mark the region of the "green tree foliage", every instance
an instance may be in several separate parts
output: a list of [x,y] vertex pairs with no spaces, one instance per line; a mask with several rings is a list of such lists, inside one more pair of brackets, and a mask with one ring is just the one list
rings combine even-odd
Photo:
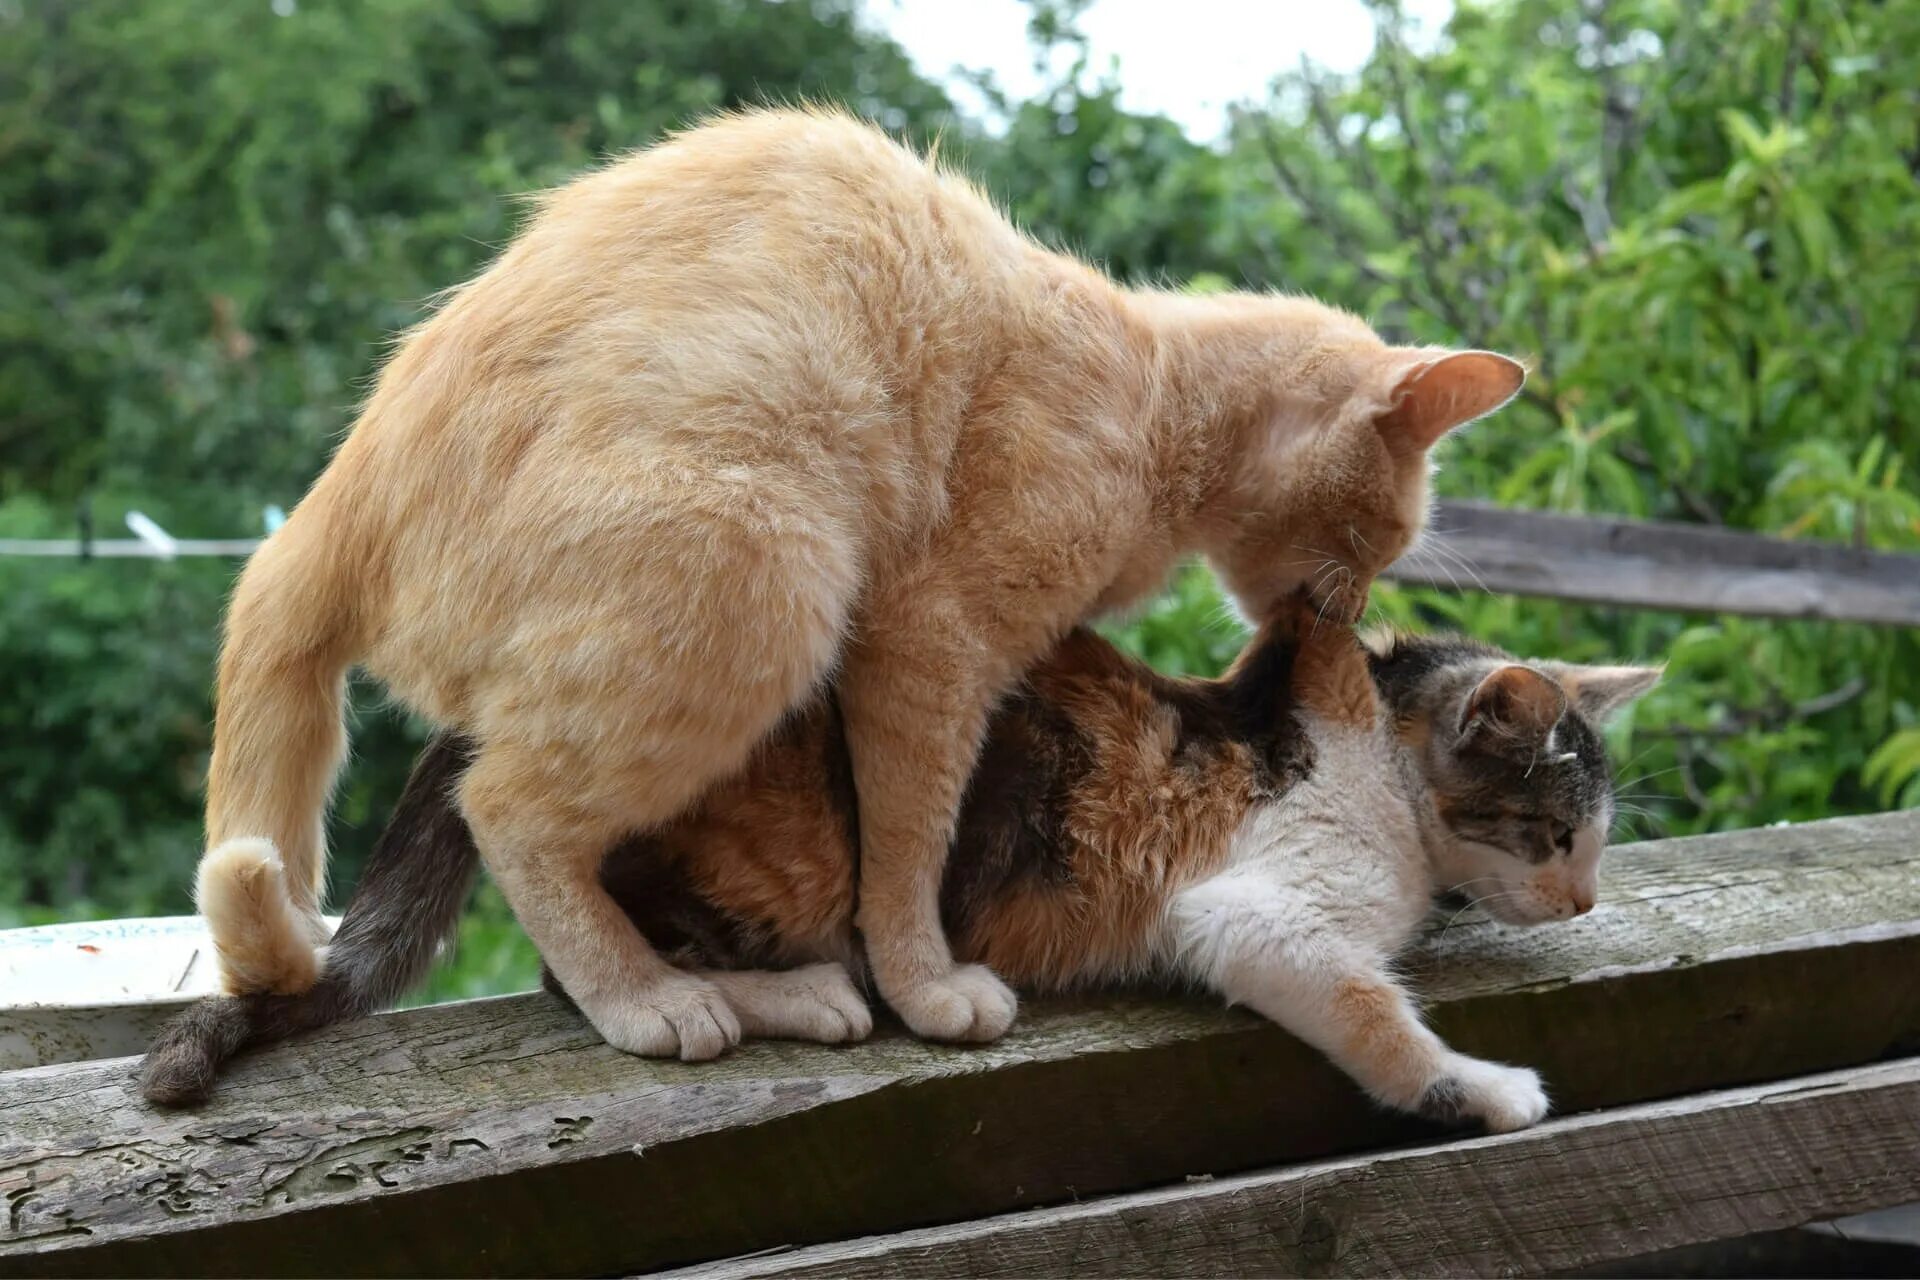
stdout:
[[[838,101],[922,140],[933,135],[1031,230],[1136,282],[1304,290],[1364,313],[1397,338],[1513,349],[1536,362],[1525,400],[1446,447],[1441,491],[1515,505],[1683,519],[1907,551],[1920,541],[1920,5],[1829,0],[1494,0],[1463,4],[1440,39],[1416,39],[1386,2],[1375,56],[1351,78],[1292,72],[1215,147],[1198,145],[1165,120],[1128,111],[1114,75],[1088,62],[1073,0],[1035,5],[1035,39],[1067,73],[1031,102],[994,97],[994,124],[967,121],[843,0],[380,0],[287,0],[238,6],[165,0],[0,3],[0,536],[112,535],[135,506],[184,536],[256,532],[265,503],[290,504],[323,463],[391,336],[513,234],[522,195],[721,105],[809,97]],[[210,670],[229,564],[0,559],[0,919],[186,909],[207,745]],[[1920,802],[1920,644],[1910,632],[1593,609],[1465,594],[1382,590],[1380,611],[1396,621],[1457,626],[1527,653],[1669,659],[1670,678],[1618,732],[1640,830],[1689,832]],[[1168,671],[1215,672],[1242,635],[1207,575],[1194,570],[1147,616],[1111,632]],[[395,793],[420,731],[361,696],[355,763],[334,826],[349,871]],[[495,897],[486,898],[438,995],[524,983],[532,962]]]
[[[1273,110],[1241,117],[1233,155],[1272,174],[1278,197],[1244,225],[1271,245],[1299,244],[1283,283],[1344,301],[1413,340],[1468,343],[1529,353],[1535,370],[1524,400],[1448,449],[1441,492],[1516,505],[1685,519],[1908,551],[1920,546],[1920,148],[1920,6],[1799,0],[1518,0],[1460,9],[1437,50],[1413,53],[1394,5],[1375,4],[1383,33],[1374,59],[1347,82],[1296,74],[1281,84]],[[1661,829],[1747,826],[1915,799],[1911,727],[1920,708],[1920,646],[1911,632],[1828,625],[1670,618],[1502,600],[1422,597],[1388,603],[1400,615],[1437,615],[1516,647],[1587,657],[1611,652],[1669,659],[1670,679],[1640,711],[1639,763]]]
[[[87,0],[73,4],[0,4],[0,536],[123,535],[123,514],[136,506],[182,537],[258,533],[264,504],[291,505],[324,463],[393,334],[417,321],[432,294],[467,277],[512,236],[522,196],[718,108],[773,99],[836,101],[916,137],[947,125],[951,107],[890,42],[868,33],[847,0],[763,4],[746,0],[279,0],[241,5],[178,0]],[[0,919],[187,909],[208,740],[212,661],[231,564],[0,559]],[[335,831],[349,874],[402,780],[420,733],[363,695],[355,764],[339,804]]]
[[0,7],[0,223],[0,283],[15,300],[0,316],[0,482],[67,499],[126,474],[168,476],[171,494],[197,487],[176,518],[227,530],[249,501],[284,501],[312,478],[388,337],[418,319],[423,299],[470,274],[513,232],[521,196],[719,107],[774,97],[841,101],[896,128],[937,128],[949,107],[888,42],[861,35],[849,3],[678,3],[673,0],[341,0],[209,5],[192,0],[87,0]]

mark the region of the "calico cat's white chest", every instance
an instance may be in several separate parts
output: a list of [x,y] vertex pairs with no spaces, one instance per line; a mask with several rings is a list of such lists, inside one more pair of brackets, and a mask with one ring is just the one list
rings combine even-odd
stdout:
[[1231,841],[1223,874],[1260,881],[1277,910],[1298,915],[1302,926],[1336,925],[1371,946],[1393,950],[1412,934],[1430,907],[1430,883],[1412,802],[1385,732],[1360,733],[1308,723],[1314,747],[1312,773],[1281,797],[1251,809]]

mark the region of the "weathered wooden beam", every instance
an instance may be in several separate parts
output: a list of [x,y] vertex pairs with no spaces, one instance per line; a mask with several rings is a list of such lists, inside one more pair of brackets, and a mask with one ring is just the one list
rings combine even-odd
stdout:
[[773,1277],[1084,1277],[1266,1275],[1435,1276],[1534,1275],[1803,1223],[1920,1198],[1920,1060],[1907,1060],[1551,1121],[1536,1130],[1259,1173],[673,1271],[676,1280],[768,1280]]
[[[607,1274],[889,1231],[1351,1151],[1435,1132],[1378,1112],[1317,1055],[1256,1018],[1162,998],[1035,1004],[1003,1043],[974,1049],[934,1048],[892,1033],[847,1049],[765,1044],[698,1066],[623,1057],[544,996],[415,1010],[363,1021],[240,1062],[212,1106],[194,1115],[156,1113],[137,1098],[131,1060],[70,1064],[0,1074],[0,1274]],[[1611,858],[1600,908],[1582,920],[1524,932],[1470,917],[1427,939],[1408,960],[1438,1026],[1460,1049],[1538,1066],[1566,1112],[1869,1062],[1920,1043],[1920,812],[1634,845]]]
[[1920,626],[1920,556],[1865,551],[1835,544],[1787,540],[1701,526],[1511,510],[1471,503],[1440,503],[1427,538],[1433,543],[1406,554],[1385,575],[1401,584],[1466,589],[1680,611]]

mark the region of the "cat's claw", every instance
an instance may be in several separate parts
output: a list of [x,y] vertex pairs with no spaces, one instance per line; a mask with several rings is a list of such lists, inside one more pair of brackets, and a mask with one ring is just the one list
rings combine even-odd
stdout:
[[1536,1125],[1546,1114],[1550,1105],[1538,1074],[1531,1070],[1456,1055],[1443,1079],[1430,1089],[1421,1109],[1440,1118],[1479,1120],[1491,1133],[1508,1132]]
[[960,1042],[987,1042],[997,1039],[1010,1028],[1019,1004],[1012,990],[983,965],[963,965],[893,996],[889,1002],[914,1033],[926,1039]]
[[644,1057],[677,1057],[687,1062],[713,1059],[740,1041],[743,1030],[729,1003],[711,983],[691,977],[677,976],[662,980],[630,999],[606,1009],[586,1009],[589,1019],[611,1046]]

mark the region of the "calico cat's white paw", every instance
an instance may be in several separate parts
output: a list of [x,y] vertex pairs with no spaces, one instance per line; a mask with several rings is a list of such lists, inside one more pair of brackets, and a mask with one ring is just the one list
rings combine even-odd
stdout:
[[872,1031],[872,1015],[866,1001],[842,964],[827,962],[782,972],[760,975],[766,986],[755,994],[751,1018],[743,1016],[751,1035],[773,1038],[796,1039],[831,1044],[864,1040]]
[[987,1042],[997,1039],[1009,1029],[1019,1006],[1015,994],[984,965],[961,965],[942,976],[895,995],[889,1002],[915,1035],[934,1040],[969,1042]]
[[1448,1123],[1464,1119],[1479,1120],[1489,1132],[1500,1133],[1526,1128],[1542,1120],[1550,1106],[1538,1074],[1529,1069],[1505,1065],[1453,1054],[1442,1077],[1429,1087],[1418,1108],[1424,1115]]
[[714,1058],[741,1040],[742,1030],[736,1015],[718,989],[706,981],[676,974],[606,1008],[582,1008],[594,1026],[613,1047],[644,1057],[677,1057],[685,1061],[702,1061]]

